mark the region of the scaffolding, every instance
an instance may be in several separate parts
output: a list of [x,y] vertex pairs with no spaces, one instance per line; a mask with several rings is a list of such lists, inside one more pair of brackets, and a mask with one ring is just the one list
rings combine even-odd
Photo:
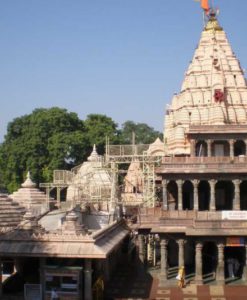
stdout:
[[[106,151],[105,158],[106,164],[109,163],[112,165],[117,165],[120,167],[116,168],[120,174],[121,172],[120,165],[125,164],[130,164],[134,161],[138,161],[141,163],[143,171],[143,190],[142,194],[141,205],[139,199],[138,204],[144,207],[154,207],[156,202],[155,179],[155,167],[159,164],[161,160],[161,156],[153,156],[148,154],[148,150],[150,146],[149,144],[141,144],[135,145],[137,144],[127,145],[110,145],[108,138],[106,141]],[[122,202],[124,204],[130,204]]]
[[[47,197],[49,203],[49,197],[51,190],[56,189],[57,191],[57,206],[60,207],[61,202],[60,198],[61,198],[60,194],[63,189],[69,188],[74,190],[74,196],[71,202],[71,206],[84,203],[98,204],[100,208],[103,205],[109,211],[113,211],[118,205],[129,205],[147,207],[154,207],[156,202],[155,181],[155,166],[161,162],[161,156],[153,156],[148,153],[149,144],[115,145],[109,145],[109,139],[107,139],[105,157],[95,162],[86,162],[71,169],[71,171],[65,170],[54,170],[53,175],[53,182],[47,183],[41,183],[40,187],[46,188]],[[143,192],[138,194],[138,199],[133,196],[133,203],[125,203],[124,197],[121,197],[122,193],[119,177],[127,171],[122,168],[123,165],[130,165],[133,161],[137,161],[141,163],[143,176],[142,180],[143,184]],[[86,165],[91,167],[84,169],[84,173],[81,171]]]

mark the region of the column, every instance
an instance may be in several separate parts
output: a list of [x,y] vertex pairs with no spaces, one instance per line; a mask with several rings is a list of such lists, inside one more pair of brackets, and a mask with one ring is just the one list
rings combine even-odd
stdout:
[[215,211],[216,210],[215,201],[215,186],[217,181],[213,179],[211,180],[209,180],[210,188],[210,209],[211,211]]
[[163,210],[168,210],[168,206],[167,191],[167,180],[163,179],[162,180],[162,186],[163,202],[163,206],[162,204]]
[[138,235],[139,252],[139,258],[142,263],[146,262],[145,261],[145,242],[144,237],[141,233],[140,235]]
[[1,299],[3,294],[2,287],[2,260],[0,257],[0,299]]
[[93,300],[92,295],[92,260],[90,259],[85,259],[84,264],[84,299],[91,300]]
[[148,251],[147,255],[148,259],[148,263],[152,266],[153,266],[154,256],[154,236],[150,234],[148,237],[148,243],[147,245]]
[[197,284],[201,284],[203,283],[203,279],[202,266],[203,268],[202,261],[202,250],[203,246],[202,242],[198,241],[196,243],[196,248],[195,258],[196,268],[195,281]]
[[212,156],[212,140],[207,140],[207,156],[210,157]]
[[167,263],[168,253],[167,248],[168,244],[168,240],[163,238],[162,237],[160,244],[160,248],[161,262],[161,266],[160,279],[163,280],[167,280],[168,274],[168,267]]
[[179,259],[178,265],[179,263],[179,268],[183,266],[185,266],[184,257],[184,249],[185,241],[184,239],[181,239],[177,240],[177,242],[179,247],[178,252],[178,261]]
[[199,202],[198,195],[198,190],[199,180],[193,180],[192,183],[193,183],[194,191],[194,198],[193,196],[194,200],[193,198],[194,202],[194,210],[199,210],[199,204],[198,200]]
[[230,152],[230,157],[233,158],[234,158],[234,144],[235,140],[229,140]]
[[234,187],[234,195],[233,210],[240,210],[240,188],[241,180],[237,179],[235,179],[234,181],[233,179]]
[[50,187],[47,187],[46,190],[46,197],[47,205],[47,209],[50,210]]
[[190,140],[190,146],[191,156],[194,157],[196,156],[196,151],[195,147],[196,141],[194,140]]
[[41,291],[42,295],[41,296],[42,298],[40,299],[45,299],[45,272],[44,267],[45,269],[46,258],[42,257],[40,257],[39,260],[39,269],[40,277]]
[[218,245],[217,243],[218,253],[218,263],[216,273],[216,281],[219,283],[223,284],[225,282],[225,278],[224,261],[224,247],[225,247],[223,243],[219,243]]
[[110,271],[110,265],[109,256],[107,257],[106,258],[104,262],[104,276],[105,282],[108,282],[110,279],[111,274]]
[[245,260],[244,265],[242,278],[244,282],[245,281],[247,280],[247,244],[245,244]]
[[57,187],[57,207],[60,208],[61,202],[61,188],[59,187]]
[[184,181],[180,180],[175,181],[177,182],[178,190],[178,210],[182,210],[183,209],[182,196],[182,190],[183,182]]

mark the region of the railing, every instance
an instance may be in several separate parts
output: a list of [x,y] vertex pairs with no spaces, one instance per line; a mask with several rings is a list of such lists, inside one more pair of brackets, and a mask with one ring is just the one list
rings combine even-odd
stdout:
[[169,211],[165,211],[160,208],[141,208],[139,213],[138,220],[140,225],[146,227],[158,226],[167,227],[181,227],[181,231],[184,228],[207,229],[242,229],[240,230],[247,228],[247,219],[223,219],[223,211]]
[[192,219],[200,221],[200,220],[207,221],[219,221],[223,220],[223,215],[224,211],[205,211],[185,210],[178,210],[170,211],[164,210],[160,207],[157,207],[153,208],[140,208],[140,216],[156,217],[164,219]]
[[162,164],[173,164],[171,165],[180,164],[199,164],[201,165],[203,163],[208,164],[231,163],[242,163],[246,164],[247,162],[247,157],[245,156],[230,157],[228,156],[217,156],[215,157],[163,157],[162,160]]
[[106,155],[111,156],[126,156],[139,155],[143,155],[145,151],[147,151],[150,145],[148,144],[139,144],[137,145],[108,145]]
[[189,133],[194,133],[198,132],[202,133],[209,132],[230,132],[241,132],[239,131],[246,133],[247,131],[247,125],[229,125],[225,124],[223,125],[203,125],[205,126],[192,125],[190,126]]
[[72,183],[72,181],[74,174],[72,172],[65,170],[54,170],[53,175],[53,183],[56,184],[67,184]]

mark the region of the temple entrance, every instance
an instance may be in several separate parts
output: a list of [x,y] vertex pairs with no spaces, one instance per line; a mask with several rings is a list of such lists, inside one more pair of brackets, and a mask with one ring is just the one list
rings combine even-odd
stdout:
[[178,245],[176,241],[172,239],[170,239],[168,245],[168,279],[175,278],[177,274],[178,270]]
[[185,183],[183,185],[183,210],[193,210],[193,186],[191,182],[189,181],[185,181]]
[[192,241],[191,240],[187,240],[187,241],[185,244],[184,254],[185,264],[185,271],[187,278],[189,277],[193,277],[193,276],[195,272],[195,243]]
[[243,210],[247,210],[247,181],[243,181],[240,185],[240,209]]
[[199,210],[202,211],[209,210],[210,196],[210,187],[208,182],[206,181],[201,181],[198,186],[198,190],[199,204]]
[[205,242],[205,243],[202,250],[202,254],[203,270],[203,276],[205,281],[210,281],[215,279],[215,276],[217,264],[218,251],[216,246],[214,242]]
[[235,142],[234,147],[234,156],[245,155],[246,153],[246,146],[244,142],[245,141],[239,140]]
[[168,208],[169,210],[173,210],[177,209],[178,190],[177,185],[175,181],[170,181],[167,186],[167,194]]
[[244,265],[245,263],[245,247],[243,246],[231,247],[233,246],[228,246],[226,247],[225,248],[225,255],[224,253],[225,261],[225,278],[229,278],[230,280],[234,279],[238,279],[242,278]]
[[234,188],[234,186],[232,182],[230,181],[218,181],[215,187],[216,195],[216,203],[215,201],[216,206],[216,210],[232,210],[233,206]]

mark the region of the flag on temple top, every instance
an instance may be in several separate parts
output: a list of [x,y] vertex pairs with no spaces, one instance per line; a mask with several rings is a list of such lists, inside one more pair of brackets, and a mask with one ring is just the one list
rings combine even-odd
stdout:
[[208,0],[201,0],[201,6],[203,10],[204,10],[207,14],[210,8],[209,5]]

